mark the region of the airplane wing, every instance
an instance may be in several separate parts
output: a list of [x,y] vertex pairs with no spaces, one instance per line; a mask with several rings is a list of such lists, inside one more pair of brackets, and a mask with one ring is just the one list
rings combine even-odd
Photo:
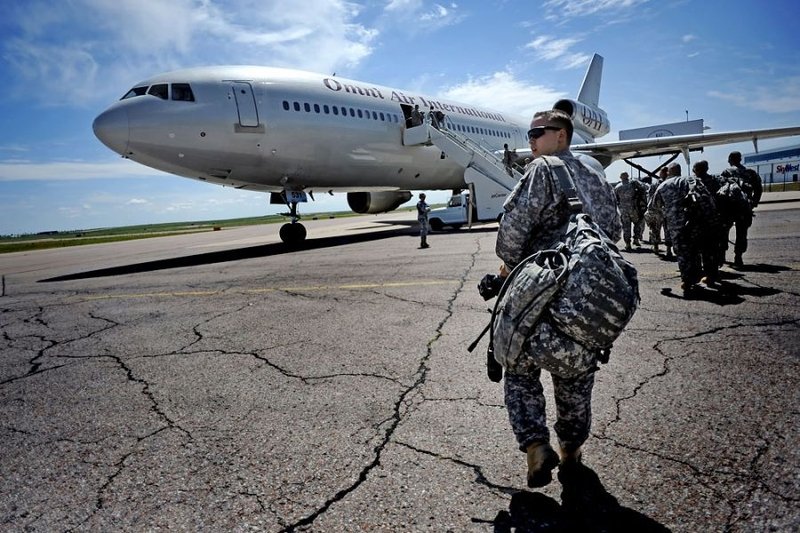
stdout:
[[757,140],[764,139],[800,135],[800,126],[793,127],[713,133],[706,133],[687,135],[625,140],[619,141],[579,144],[573,145],[570,150],[591,155],[605,164],[620,159],[680,153],[688,154],[688,152],[698,150],[706,146],[720,145],[746,141],[752,141],[757,152]]

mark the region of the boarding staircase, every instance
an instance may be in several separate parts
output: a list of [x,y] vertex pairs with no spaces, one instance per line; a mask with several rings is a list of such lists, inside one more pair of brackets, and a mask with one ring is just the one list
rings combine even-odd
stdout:
[[[510,176],[500,157],[493,151],[470,138],[457,132],[444,128],[438,129],[427,122],[421,125],[405,129],[403,133],[403,145],[419,145],[436,146],[450,159],[464,168],[464,179],[471,192],[469,201],[474,205],[467,211],[471,214],[475,212],[479,221],[497,220],[502,212],[502,206],[508,194],[523,176],[513,167]],[[469,225],[474,221],[468,220]]]

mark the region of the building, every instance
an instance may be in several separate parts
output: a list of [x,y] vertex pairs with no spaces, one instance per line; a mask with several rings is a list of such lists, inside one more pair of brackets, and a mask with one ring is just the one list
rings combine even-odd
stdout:
[[781,148],[756,153],[744,154],[744,165],[755,170],[761,177],[763,183],[768,184],[777,183],[798,182],[798,175],[800,175],[800,145]]

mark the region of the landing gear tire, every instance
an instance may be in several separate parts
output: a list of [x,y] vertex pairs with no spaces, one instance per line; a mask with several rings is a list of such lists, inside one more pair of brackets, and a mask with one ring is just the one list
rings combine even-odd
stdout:
[[299,223],[287,223],[280,228],[279,235],[283,242],[288,245],[297,245],[305,240],[307,233],[305,227]]

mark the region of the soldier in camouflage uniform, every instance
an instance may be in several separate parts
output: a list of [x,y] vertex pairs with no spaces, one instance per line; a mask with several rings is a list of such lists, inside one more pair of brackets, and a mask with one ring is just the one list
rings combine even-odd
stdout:
[[[644,217],[648,225],[650,242],[653,246],[654,253],[658,254],[660,250],[659,246],[662,242],[661,235],[663,224],[663,220],[659,218],[652,212],[648,210],[645,212]],[[648,207],[659,185],[669,178],[668,170],[665,166],[659,172],[658,178],[653,180],[648,191]],[[666,259],[672,259],[672,244],[667,233],[665,233]]]
[[739,267],[743,266],[742,254],[746,252],[748,246],[747,233],[752,223],[753,215],[752,209],[759,204],[762,193],[762,186],[761,179],[755,171],[748,169],[741,164],[742,157],[739,151],[729,153],[728,163],[732,166],[722,172],[722,178],[735,179],[749,197],[751,209],[748,213],[742,213],[735,219],[736,237],[734,248],[734,266]]
[[[714,234],[707,245],[709,249],[705,253],[710,254],[717,266],[720,266],[724,257],[727,246],[727,234],[730,228],[726,227],[719,212],[719,206],[717,206],[717,223],[714,228]],[[693,173],[704,185],[711,195],[716,198],[717,193],[722,185],[721,179],[717,176],[708,173],[709,166],[707,161],[701,160],[693,165]],[[717,280],[712,276],[708,281],[713,282]]]
[[[712,241],[719,231],[716,207],[712,196],[700,180],[687,176],[681,176],[681,166],[673,162],[670,166],[671,178],[659,185],[648,209],[665,222],[665,230],[671,239],[677,259],[682,281],[681,288],[685,295],[690,295],[705,273],[708,282],[715,282],[718,278],[716,255],[708,253],[709,247],[705,244]],[[691,200],[687,196],[693,187],[697,197]]]
[[631,225],[633,225],[633,245],[639,248],[643,230],[643,210],[641,210],[641,204],[647,202],[646,195],[646,191],[642,183],[638,181],[630,181],[628,172],[622,172],[620,176],[620,182],[614,189],[618,204],[622,223],[622,231],[626,251],[631,251]]
[[[534,252],[548,248],[563,237],[570,215],[569,204],[551,168],[540,155],[554,155],[563,161],[572,177],[583,208],[615,243],[620,238],[621,224],[614,193],[603,174],[579,161],[569,150],[573,129],[570,116],[556,109],[534,114],[528,137],[534,159],[504,205],[505,212],[498,231],[496,253],[504,261],[500,273],[504,277],[518,264]],[[560,445],[560,459],[550,444],[550,436],[546,422],[545,401],[540,380],[541,369],[529,364],[531,347],[527,344],[519,364],[505,368],[505,401],[511,425],[521,450],[526,453],[528,466],[527,482],[530,487],[544,486],[552,480],[551,472],[558,464],[569,465],[580,461],[582,443],[588,438],[591,420],[591,394],[594,382],[593,370],[570,379],[552,375],[557,413],[557,421],[554,426]],[[571,343],[572,350],[587,350],[576,343]]]

